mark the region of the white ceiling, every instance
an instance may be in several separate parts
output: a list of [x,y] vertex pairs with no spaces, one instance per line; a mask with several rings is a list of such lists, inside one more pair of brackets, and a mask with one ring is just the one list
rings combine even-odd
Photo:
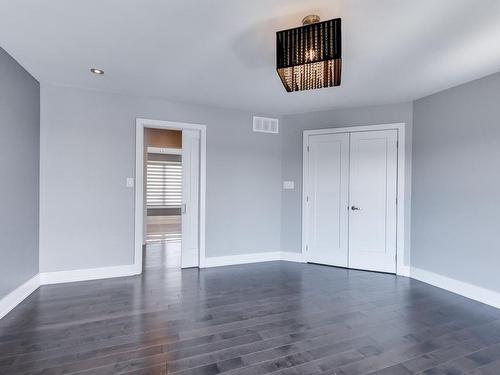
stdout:
[[[500,71],[500,0],[43,0],[0,0],[0,44],[41,82],[152,97],[267,113],[283,114],[412,100],[495,72]],[[343,74],[341,87],[294,93],[286,93],[275,70],[275,31],[300,26],[302,17],[311,13],[319,14],[323,20],[341,16],[343,25]],[[103,77],[89,74],[89,67],[103,68],[106,73]]]

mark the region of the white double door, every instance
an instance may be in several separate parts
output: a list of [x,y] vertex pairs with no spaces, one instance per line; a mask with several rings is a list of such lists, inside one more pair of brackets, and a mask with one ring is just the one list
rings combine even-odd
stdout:
[[305,184],[305,239],[306,261],[311,262],[358,269],[395,273],[396,269],[397,177],[397,144],[398,134],[397,130],[383,130],[343,133],[308,135],[307,146]]

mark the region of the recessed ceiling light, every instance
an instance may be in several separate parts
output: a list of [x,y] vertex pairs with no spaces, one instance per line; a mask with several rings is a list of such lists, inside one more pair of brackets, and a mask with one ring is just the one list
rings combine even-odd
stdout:
[[91,68],[90,71],[95,74],[99,75],[103,75],[104,73],[104,71],[100,69],[95,68]]

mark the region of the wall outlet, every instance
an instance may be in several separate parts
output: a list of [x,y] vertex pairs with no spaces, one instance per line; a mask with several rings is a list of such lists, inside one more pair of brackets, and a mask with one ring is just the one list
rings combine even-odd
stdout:
[[134,178],[130,177],[127,177],[126,180],[126,187],[129,188],[133,188],[134,186]]
[[294,188],[294,181],[283,181],[283,189],[286,190],[293,190]]

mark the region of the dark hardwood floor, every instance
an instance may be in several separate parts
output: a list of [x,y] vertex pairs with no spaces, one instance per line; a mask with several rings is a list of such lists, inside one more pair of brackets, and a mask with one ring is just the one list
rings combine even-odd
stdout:
[[42,287],[0,321],[0,374],[220,374],[363,374],[500,374],[500,311],[416,281],[389,275],[285,262],[274,262],[199,270],[191,269],[181,271],[168,266],[169,256],[163,256],[160,248],[152,252],[143,276],[47,286]]

